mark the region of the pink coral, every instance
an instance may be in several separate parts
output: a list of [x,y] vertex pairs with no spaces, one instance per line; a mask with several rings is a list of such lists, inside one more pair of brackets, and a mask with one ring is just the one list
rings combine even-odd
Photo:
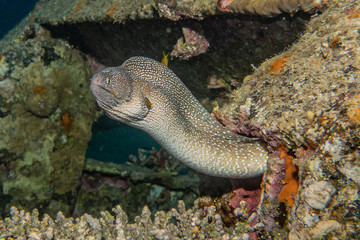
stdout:
[[172,58],[173,57],[178,57],[186,60],[191,58],[192,57],[197,56],[203,53],[207,52],[207,51],[209,47],[209,43],[204,36],[194,31],[189,28],[182,28],[182,29],[184,37],[183,37],[179,39],[178,40],[171,53]]
[[261,189],[250,190],[246,190],[242,188],[240,188],[232,192],[236,195],[234,195],[231,197],[229,205],[234,208],[240,207],[240,202],[242,201],[246,201],[247,213],[254,211],[260,203]]

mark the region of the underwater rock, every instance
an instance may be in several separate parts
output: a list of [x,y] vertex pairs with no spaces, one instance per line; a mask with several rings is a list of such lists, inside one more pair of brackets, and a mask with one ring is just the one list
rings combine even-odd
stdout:
[[350,179],[360,186],[360,168],[359,163],[354,164],[349,162],[348,162],[344,165],[339,167],[339,171],[343,173],[348,179]]
[[82,181],[81,188],[85,189],[87,193],[88,192],[92,192],[97,190],[101,188],[106,184],[112,186],[116,188],[120,191],[124,191],[130,187],[128,182],[126,180],[116,176],[102,176],[101,174],[97,174],[83,173],[82,176]]
[[335,192],[335,187],[330,183],[326,181],[318,181],[320,182],[315,182],[306,187],[306,189],[304,193],[304,198],[305,202],[311,206],[312,208],[321,210],[325,208],[328,204],[331,199],[332,196]]
[[[176,206],[179,200],[183,200],[187,206],[192,206],[194,201],[198,197],[199,187],[199,176],[191,172],[186,174],[180,173],[177,171],[184,171],[184,166],[180,162],[172,157],[162,150],[150,149],[152,150],[139,149],[139,156],[130,155],[129,161],[124,164],[118,164],[111,162],[103,162],[92,159],[87,159],[82,178],[82,185],[80,190],[77,195],[76,204],[73,216],[79,216],[85,213],[91,214],[94,216],[99,216],[100,211],[106,209],[110,210],[115,205],[120,203],[122,207],[128,214],[129,219],[133,220],[138,213],[139,215],[145,203],[153,214],[158,210],[163,209],[168,209]],[[102,199],[101,203],[98,199]]]
[[[359,15],[359,1],[328,1],[329,9],[311,19],[306,30],[299,40],[284,53],[261,64],[231,96],[231,103],[219,109],[217,116],[229,116],[222,121],[226,125],[233,127],[235,131],[242,132],[241,120],[243,115],[239,106],[246,105],[248,110],[247,117],[251,124],[259,126],[260,138],[269,143],[274,155],[270,157],[268,169],[264,176],[265,190],[265,199],[261,206],[260,219],[270,236],[276,238],[279,234],[301,239],[311,239],[312,235],[321,238],[319,234],[315,234],[319,229],[324,230],[329,238],[356,239],[359,232],[350,227],[359,223],[359,212],[353,209],[358,205],[359,177],[359,155],[358,151],[360,126],[358,122],[358,102],[360,71],[359,31],[355,30],[360,28]],[[292,206],[280,203],[271,198],[278,193],[276,186],[269,186],[269,182],[278,186],[281,168],[274,166],[272,159],[279,150],[279,146],[284,146],[298,170],[293,176],[299,185],[299,193],[292,198],[294,202]],[[343,187],[352,186],[347,197]],[[329,231],[325,229],[341,229],[345,231]],[[344,220],[344,215],[348,216],[348,222]]]
[[280,14],[284,12],[292,13],[297,11],[300,9],[306,12],[312,11],[317,8],[320,8],[326,5],[326,1],[318,0],[235,0],[231,1],[227,0],[218,0],[218,4],[219,8],[223,11],[230,11],[230,9],[237,13],[241,13],[245,14],[247,13],[261,15],[271,17]]
[[242,188],[241,188],[234,190],[233,193],[236,196],[231,197],[230,203],[229,205],[234,208],[238,208],[241,201],[245,201],[246,203],[248,213],[252,212],[255,208],[257,208],[260,202],[261,191],[260,189],[252,190],[246,190]]
[[7,101],[11,100],[15,97],[13,95],[15,87],[13,81],[9,79],[5,79],[5,80],[0,81],[0,94],[1,98],[2,98]]
[[8,72],[9,70],[9,65],[6,59],[7,58],[1,55],[0,56],[0,79],[1,81]]
[[[63,41],[51,39],[43,28],[39,27],[32,38],[15,41],[10,50],[0,49],[1,56],[9,62],[6,78],[0,82],[1,98],[6,97],[6,100],[0,103],[2,112],[7,111],[4,115],[0,114],[0,131],[4,136],[0,142],[0,152],[5,152],[0,162],[1,168],[4,173],[1,179],[2,193],[10,197],[11,203],[26,209],[31,209],[37,206],[52,215],[62,209],[68,216],[74,207],[72,203],[77,190],[80,185],[79,178],[84,165],[87,143],[90,138],[95,106],[88,88],[90,71],[84,60],[83,56]],[[1,207],[1,214],[9,207],[10,202],[2,202]],[[53,53],[44,60],[44,55],[46,51]],[[69,118],[63,118],[65,113]],[[70,121],[71,129],[67,127]]]
[[59,98],[58,94],[56,90],[49,86],[37,86],[39,87],[35,87],[32,93],[27,100],[26,103],[29,110],[31,112],[37,116],[42,117],[48,117],[55,112],[59,105]]
[[209,43],[204,36],[194,31],[189,28],[182,28],[182,30],[184,37],[180,38],[177,42],[172,51],[170,55],[173,57],[177,57],[181,59],[186,60],[190,59],[192,57],[197,56],[204,53],[208,51],[209,45]]
[[[199,193],[199,176],[193,172],[182,174],[177,171],[184,170],[185,166],[170,156],[163,162],[167,163],[163,166],[155,165],[160,161],[152,155],[144,157],[140,154],[140,157],[137,158],[133,156],[124,164],[118,164],[111,162],[103,162],[88,158],[84,168],[84,172],[95,172],[107,175],[117,176],[122,178],[131,180],[134,183],[140,183],[145,182],[160,185],[173,190],[177,190],[186,191],[190,190],[196,193]],[[134,158],[138,159],[139,158],[143,160],[134,160]],[[163,151],[154,151],[157,153]],[[155,153],[152,150],[150,152]],[[150,164],[147,167],[146,164]]]
[[312,239],[321,239],[326,236],[331,232],[336,231],[340,231],[341,229],[341,224],[338,222],[334,220],[328,220],[326,221],[321,221],[318,223],[316,225],[310,232]]
[[15,85],[13,80],[9,79],[3,79],[5,80],[0,80],[0,97],[1,101],[0,106],[0,116],[7,113],[10,109],[11,105],[11,103],[14,99],[14,95]]

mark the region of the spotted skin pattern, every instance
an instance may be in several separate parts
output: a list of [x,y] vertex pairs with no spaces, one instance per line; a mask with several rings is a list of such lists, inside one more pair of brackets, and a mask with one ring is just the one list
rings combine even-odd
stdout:
[[121,66],[107,68],[93,76],[90,88],[98,104],[109,117],[145,131],[151,136],[166,150],[176,158],[199,172],[214,176],[232,178],[246,178],[260,176],[265,170],[268,153],[259,142],[234,134],[222,125],[211,116],[176,75],[166,66],[152,59],[144,57],[132,57],[124,62]]

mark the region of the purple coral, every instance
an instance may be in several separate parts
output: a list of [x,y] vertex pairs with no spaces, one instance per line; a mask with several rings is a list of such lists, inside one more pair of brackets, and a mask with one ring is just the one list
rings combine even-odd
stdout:
[[230,200],[230,206],[234,208],[236,208],[240,207],[240,203],[241,201],[245,201],[246,202],[247,212],[248,214],[256,209],[260,203],[261,189],[250,190],[246,190],[242,188],[240,188],[233,191],[234,195]]
[[126,190],[130,187],[128,182],[120,177],[104,176],[100,174],[96,173],[84,173],[81,180],[82,183],[81,187],[87,191],[87,192],[91,192],[96,190],[99,189],[106,184],[117,187],[120,191],[122,191]]
[[178,57],[186,60],[191,58],[192,57],[197,56],[203,53],[207,52],[207,51],[209,47],[209,43],[206,38],[202,35],[194,31],[189,28],[182,28],[182,29],[184,37],[183,37],[179,39],[178,40],[171,53],[172,58],[173,57]]

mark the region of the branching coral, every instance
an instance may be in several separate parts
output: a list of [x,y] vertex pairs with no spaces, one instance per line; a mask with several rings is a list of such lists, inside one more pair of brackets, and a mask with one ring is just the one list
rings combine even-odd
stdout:
[[[95,218],[90,215],[86,214],[77,219],[69,218],[65,218],[61,212],[58,213],[55,220],[46,214],[41,221],[39,218],[39,214],[36,209],[31,213],[22,210],[20,211],[15,207],[11,207],[10,217],[0,220],[0,227],[1,237],[12,237],[36,239],[141,239],[182,239],[191,239],[195,238],[202,239],[228,239],[234,237],[239,237],[239,234],[226,228],[221,216],[217,211],[215,206],[210,202],[208,206],[201,205],[201,201],[197,200],[193,209],[186,210],[184,202],[179,200],[178,209],[173,209],[167,212],[163,211],[157,212],[153,221],[149,208],[145,206],[142,211],[141,216],[137,216],[134,223],[129,223],[127,215],[120,206],[113,208],[114,216],[107,211],[103,211],[100,218]],[[252,217],[245,221],[251,221]],[[240,228],[238,224],[237,228]]]

